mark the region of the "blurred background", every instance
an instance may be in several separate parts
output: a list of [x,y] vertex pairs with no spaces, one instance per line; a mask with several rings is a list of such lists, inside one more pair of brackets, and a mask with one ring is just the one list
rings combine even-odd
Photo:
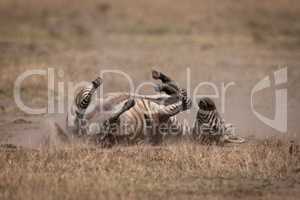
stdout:
[[[300,3],[296,0],[271,0],[267,1],[249,0],[240,1],[168,0],[155,0],[149,1],[131,0],[0,0],[0,102],[1,122],[7,121],[7,116],[25,115],[16,105],[13,100],[13,90],[14,82],[19,75],[29,69],[41,69],[54,68],[57,75],[56,83],[60,81],[74,81],[91,80],[103,69],[119,69],[130,75],[137,85],[146,80],[151,80],[151,70],[155,68],[169,74],[184,87],[188,87],[187,78],[187,68],[190,69],[192,90],[201,82],[208,81],[214,83],[220,90],[223,83],[235,82],[235,85],[229,88],[226,94],[225,111],[223,115],[227,121],[236,124],[241,134],[261,136],[282,134],[262,123],[252,112],[250,105],[251,90],[257,82],[280,68],[288,67],[288,83],[280,88],[288,88],[288,134],[296,137],[300,126],[298,122],[300,116],[299,112],[300,64]],[[22,96],[29,106],[45,106],[47,101],[47,77],[32,77],[24,82],[22,89]],[[255,98],[255,110],[270,118],[274,118],[274,87],[261,91]],[[116,75],[104,76],[105,91],[128,91],[128,85],[125,79]],[[196,108],[180,116],[193,122]],[[202,87],[197,94],[213,94],[211,88]],[[221,108],[221,98],[216,98],[216,105]]]

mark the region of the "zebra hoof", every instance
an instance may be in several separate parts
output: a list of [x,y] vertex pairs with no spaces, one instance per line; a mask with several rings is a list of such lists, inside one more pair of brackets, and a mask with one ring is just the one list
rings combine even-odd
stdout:
[[93,81],[92,82],[92,83],[95,89],[99,87],[102,83],[102,79],[99,77],[98,77]]
[[156,79],[160,79],[160,72],[159,72],[155,70],[154,71],[153,69],[152,74],[153,79],[158,80]]

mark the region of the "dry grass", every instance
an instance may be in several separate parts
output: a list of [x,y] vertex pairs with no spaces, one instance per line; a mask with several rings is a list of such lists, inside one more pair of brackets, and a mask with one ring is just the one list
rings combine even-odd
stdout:
[[[228,199],[244,197],[251,198],[296,198],[300,191],[294,188],[299,188],[299,175],[300,159],[299,155],[289,155],[288,150],[288,145],[281,140],[272,139],[253,144],[248,144],[237,147],[230,147],[202,146],[185,142],[177,144],[155,147],[144,146],[126,147],[115,147],[111,149],[99,149],[76,147],[52,151],[39,152],[22,150],[10,152],[0,151],[0,198],[9,199],[139,199],[176,199],[205,197],[209,199]],[[289,193],[284,192],[287,189]]]

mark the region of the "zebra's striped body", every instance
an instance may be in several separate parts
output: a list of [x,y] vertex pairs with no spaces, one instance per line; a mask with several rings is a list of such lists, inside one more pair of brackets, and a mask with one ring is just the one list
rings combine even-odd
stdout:
[[175,115],[182,111],[182,106],[181,102],[174,104],[168,106],[160,105],[150,100],[141,98],[134,101],[136,102],[135,106],[123,114],[120,118],[121,126],[125,123],[130,128],[122,128],[120,133],[124,136],[124,135],[128,136],[129,140],[134,143],[145,142],[153,144],[161,143],[163,136],[169,133],[169,131],[181,131],[181,127],[177,120]]
[[133,143],[148,142],[152,144],[160,143],[163,136],[168,131],[170,126],[174,129],[180,129],[179,123],[174,116],[188,107],[188,106],[182,102],[188,100],[168,95],[161,99],[149,96],[142,96],[126,93],[108,94],[105,98],[94,101],[92,101],[92,97],[100,83],[101,82],[96,80],[90,85],[80,90],[80,92],[76,95],[74,104],[73,104],[67,117],[69,128],[74,134],[79,136],[96,137],[97,142],[102,143],[108,136],[111,143],[122,142],[131,144]]
[[[181,89],[169,78],[160,74],[153,74],[154,79],[159,79],[164,83],[158,86],[158,90],[169,94],[164,96],[146,96],[124,93],[115,93],[106,95],[103,99],[92,100],[92,97],[101,83],[101,79],[97,79],[88,86],[80,90],[76,97],[67,117],[67,123],[68,129],[75,135],[80,137],[91,138],[98,143],[102,144],[108,142],[108,144],[121,143],[131,144],[136,143],[146,143],[155,144],[160,143],[165,136],[174,136],[182,138],[183,130],[190,130],[186,125],[179,123],[176,117],[177,114],[191,107],[191,100],[188,98],[185,90]],[[194,126],[191,134],[187,134],[188,138],[199,141],[203,143],[210,143],[214,142],[218,143],[226,141],[227,142],[240,143],[244,141],[242,138],[232,137],[232,126],[225,123],[223,119],[219,114],[213,101],[209,98],[204,98],[199,101],[199,108]]]

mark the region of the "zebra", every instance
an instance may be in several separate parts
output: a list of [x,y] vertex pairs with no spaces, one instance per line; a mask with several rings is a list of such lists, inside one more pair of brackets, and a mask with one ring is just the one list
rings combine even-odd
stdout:
[[242,143],[246,140],[242,138],[234,135],[234,128],[232,124],[226,124],[224,119],[221,116],[217,110],[216,106],[214,102],[211,98],[205,97],[199,100],[198,104],[198,108],[199,108],[197,113],[196,118],[192,132],[192,139],[198,141],[203,144],[210,144],[214,143],[223,145],[225,143]]
[[166,75],[157,71],[153,71],[152,76],[155,80],[159,80],[163,83],[156,85],[155,90],[167,94],[165,95],[141,95],[126,93],[112,93],[107,95],[102,99],[92,102],[92,98],[96,92],[98,87],[102,84],[102,79],[98,78],[91,82],[89,86],[83,88],[78,92],[67,116],[68,131],[79,137],[85,137],[89,138],[93,141],[104,146],[111,146],[117,143],[133,144],[134,143],[143,143],[158,144],[162,142],[165,136],[173,136],[183,138],[186,136],[193,141],[199,141],[203,144],[210,144],[213,142],[220,144],[227,142],[234,143],[240,143],[245,142],[243,138],[233,136],[233,126],[230,124],[226,124],[218,112],[214,103],[210,98],[201,98],[198,104],[199,109],[196,118],[193,129],[185,135],[182,135],[184,130],[190,130],[186,125],[181,123],[176,117],[177,114],[191,108],[192,104],[191,98],[188,97],[186,90],[181,88],[170,78]]
[[102,79],[99,77],[93,81],[87,86],[81,89],[76,95],[73,103],[67,115],[66,119],[67,131],[80,138],[87,138],[92,141],[103,146],[111,146],[117,143],[133,144],[142,143],[158,144],[162,142],[164,134],[169,133],[169,126],[174,131],[180,132],[181,128],[180,124],[176,118],[176,115],[190,108],[192,104],[191,99],[187,97],[186,90],[180,89],[174,81],[164,74],[153,70],[152,75],[154,79],[162,81],[162,84],[157,85],[156,90],[165,92],[167,95],[154,96],[150,95],[139,95],[127,93],[114,93],[106,95],[104,98],[93,101],[93,97],[99,87],[102,83]]

